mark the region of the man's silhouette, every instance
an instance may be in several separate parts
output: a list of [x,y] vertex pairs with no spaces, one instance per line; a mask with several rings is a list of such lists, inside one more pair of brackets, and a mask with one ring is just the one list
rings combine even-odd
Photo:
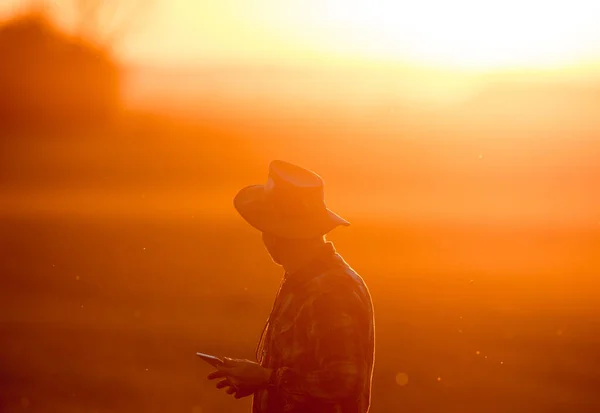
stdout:
[[246,187],[235,196],[234,205],[243,218],[262,233],[264,243],[274,262],[284,267],[285,274],[257,349],[257,362],[226,358],[225,365],[209,375],[209,379],[224,378],[216,385],[238,398],[253,395],[253,413],[365,413],[369,410],[372,372],[374,359],[374,321],[370,295],[364,281],[336,252],[332,244],[325,241],[325,234],[340,225],[350,225],[347,221],[326,208],[324,200],[323,180],[315,173],[282,161],[273,161],[270,165],[267,184]]

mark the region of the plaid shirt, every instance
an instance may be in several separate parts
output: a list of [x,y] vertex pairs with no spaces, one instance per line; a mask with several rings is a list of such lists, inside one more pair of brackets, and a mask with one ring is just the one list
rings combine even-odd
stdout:
[[257,350],[257,358],[262,366],[275,370],[272,386],[255,393],[253,403],[253,413],[365,413],[369,410],[372,372],[374,359],[374,326],[373,311],[369,292],[362,278],[352,270],[336,252],[331,243],[327,243],[323,252],[310,264],[300,271],[285,275]]

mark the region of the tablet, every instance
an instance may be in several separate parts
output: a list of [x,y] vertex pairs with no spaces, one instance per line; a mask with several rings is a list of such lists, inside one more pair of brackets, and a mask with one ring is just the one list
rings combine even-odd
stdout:
[[223,360],[215,356],[203,353],[197,352],[196,355],[209,364],[215,367],[219,367],[223,365],[224,364]]

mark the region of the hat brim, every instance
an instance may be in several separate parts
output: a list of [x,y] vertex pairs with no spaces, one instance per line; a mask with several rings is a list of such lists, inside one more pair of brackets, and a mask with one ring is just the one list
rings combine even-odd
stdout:
[[306,239],[325,235],[338,226],[350,226],[349,222],[327,208],[323,208],[322,212],[305,218],[293,217],[279,211],[267,200],[264,185],[254,185],[243,188],[234,198],[234,206],[241,216],[252,226],[260,231],[285,238],[298,239]]

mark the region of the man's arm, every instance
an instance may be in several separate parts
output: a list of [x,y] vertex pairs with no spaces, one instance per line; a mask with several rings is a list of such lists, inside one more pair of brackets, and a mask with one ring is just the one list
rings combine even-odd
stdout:
[[272,385],[276,387],[286,396],[293,398],[306,396],[322,399],[341,399],[355,392],[362,375],[366,373],[366,365],[364,344],[367,339],[361,335],[370,334],[361,327],[365,315],[362,302],[353,291],[335,291],[321,294],[313,301],[305,306],[302,311],[309,311],[309,316],[313,321],[307,332],[308,340],[307,344],[314,354],[318,368],[308,372],[300,371],[287,367],[281,367],[274,372]]

